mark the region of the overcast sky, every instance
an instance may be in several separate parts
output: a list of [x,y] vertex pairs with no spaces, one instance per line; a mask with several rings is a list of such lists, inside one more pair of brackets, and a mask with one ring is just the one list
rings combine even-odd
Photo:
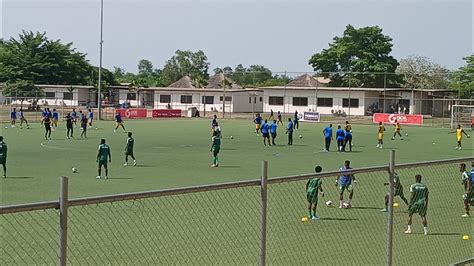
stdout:
[[[214,1],[206,0],[144,1],[104,0],[104,67],[120,66],[134,73],[139,59],[150,59],[156,68],[161,68],[177,49],[203,50],[211,63],[210,69],[227,65],[233,67],[240,63],[245,65],[256,64],[264,65],[274,71],[311,71],[308,61],[311,55],[327,47],[334,36],[341,35],[347,23],[359,27],[378,25],[382,27],[385,33],[393,38],[393,55],[398,59],[414,54],[426,56],[452,70],[464,64],[461,58],[473,53],[473,0],[401,0],[397,1],[381,0],[364,1],[346,0],[320,1],[282,0],[226,0]],[[1,0],[1,36],[6,39],[18,36],[21,30],[46,31],[48,37],[74,43],[78,50],[85,53],[92,64],[98,65],[99,51],[100,0],[28,0]]]

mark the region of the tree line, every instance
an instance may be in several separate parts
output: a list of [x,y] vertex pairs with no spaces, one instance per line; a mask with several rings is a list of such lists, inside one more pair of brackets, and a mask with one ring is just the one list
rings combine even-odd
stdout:
[[[330,79],[329,86],[374,87],[396,87],[442,89],[450,88],[458,90],[462,98],[472,98],[474,89],[474,54],[463,58],[467,64],[453,72],[425,57],[413,55],[398,61],[391,54],[393,45],[391,37],[384,34],[382,28],[375,26],[356,28],[348,24],[341,36],[335,36],[327,48],[309,57],[308,63],[318,75]],[[88,85],[98,88],[98,67],[91,65],[86,58],[86,54],[77,51],[73,44],[49,39],[45,33],[24,31],[18,37],[6,40],[0,39],[0,83],[4,83],[3,95],[29,96],[42,93],[34,84],[75,85]],[[186,75],[190,77],[195,87],[205,87],[210,76],[209,71],[210,62],[203,51],[177,50],[161,69],[155,68],[150,60],[142,59],[137,63],[137,73],[128,72],[118,66],[111,70],[103,68],[102,85],[105,95],[110,85],[129,84],[130,89],[144,87],[166,87]],[[239,64],[233,68],[229,66],[218,67],[212,70],[214,74],[222,74],[243,87],[250,87],[284,85],[292,79],[286,75],[277,75],[263,65],[251,65],[247,67]]]

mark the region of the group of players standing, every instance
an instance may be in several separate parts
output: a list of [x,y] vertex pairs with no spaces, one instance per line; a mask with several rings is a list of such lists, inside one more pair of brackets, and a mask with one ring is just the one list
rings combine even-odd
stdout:
[[[419,174],[415,175],[415,182],[410,187],[410,196],[409,200],[405,197],[399,175],[395,172],[393,176],[394,193],[394,197],[399,196],[405,203],[408,207],[408,213],[406,234],[412,234],[412,216],[417,213],[421,216],[424,234],[428,236],[428,227],[427,216],[429,193],[428,187],[422,181],[422,176]],[[352,208],[352,200],[354,193],[353,186],[357,182],[355,178],[354,174],[344,172],[352,169],[350,166],[350,161],[345,161],[344,166],[340,168],[341,175],[337,177],[335,184],[339,191],[339,208]],[[459,170],[461,174],[461,181],[464,190],[463,195],[463,203],[465,212],[461,217],[470,217],[470,206],[474,206],[474,163],[473,161],[470,174],[467,170],[465,162],[459,165]],[[318,202],[318,195],[325,196],[322,186],[322,181],[319,177],[315,177],[308,180],[306,184],[306,196],[308,204],[308,216],[302,219],[320,220],[316,214],[316,210]],[[385,195],[385,208],[380,211],[384,212],[388,212],[389,194]],[[343,197],[344,190],[349,192],[349,201],[344,204]],[[322,172],[322,166],[316,166],[315,171],[317,174]],[[384,183],[385,187],[390,183]]]

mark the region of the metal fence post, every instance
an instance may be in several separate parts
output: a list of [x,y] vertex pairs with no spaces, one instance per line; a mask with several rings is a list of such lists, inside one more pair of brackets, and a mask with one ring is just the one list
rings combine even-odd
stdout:
[[395,150],[390,150],[389,173],[389,190],[388,211],[387,234],[387,265],[392,266],[393,254],[393,207],[394,189],[395,161]]
[[260,227],[261,231],[260,230],[261,235],[260,240],[260,265],[262,266],[266,265],[266,239],[267,217],[267,190],[268,168],[268,161],[262,161],[261,178],[261,223]]
[[67,232],[68,198],[68,178],[63,176],[62,175],[60,183],[60,196],[59,200],[60,210],[60,234],[59,265],[65,266],[67,261]]

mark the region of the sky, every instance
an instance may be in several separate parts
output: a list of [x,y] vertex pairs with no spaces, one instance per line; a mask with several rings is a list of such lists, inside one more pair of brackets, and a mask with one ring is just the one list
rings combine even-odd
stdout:
[[[131,72],[137,72],[137,62],[141,59],[149,59],[156,68],[161,68],[177,49],[194,51],[203,50],[211,63],[210,70],[228,65],[234,67],[240,63],[246,66],[253,64],[263,65],[275,72],[304,72],[313,70],[307,63],[311,55],[327,48],[333,37],[342,35],[347,24],[359,27],[378,25],[393,39],[393,56],[398,59],[413,55],[425,56],[437,63],[450,69],[456,69],[464,64],[462,58],[473,53],[473,15],[474,11],[473,0],[361,0],[327,0],[323,1],[295,0],[193,0],[155,0],[104,0],[103,66],[110,69],[117,66]],[[16,37],[23,30],[46,32],[49,38],[70,42],[80,51],[85,53],[92,64],[98,65],[99,59],[100,24],[100,0],[0,0],[1,18],[1,36],[5,39]]]

